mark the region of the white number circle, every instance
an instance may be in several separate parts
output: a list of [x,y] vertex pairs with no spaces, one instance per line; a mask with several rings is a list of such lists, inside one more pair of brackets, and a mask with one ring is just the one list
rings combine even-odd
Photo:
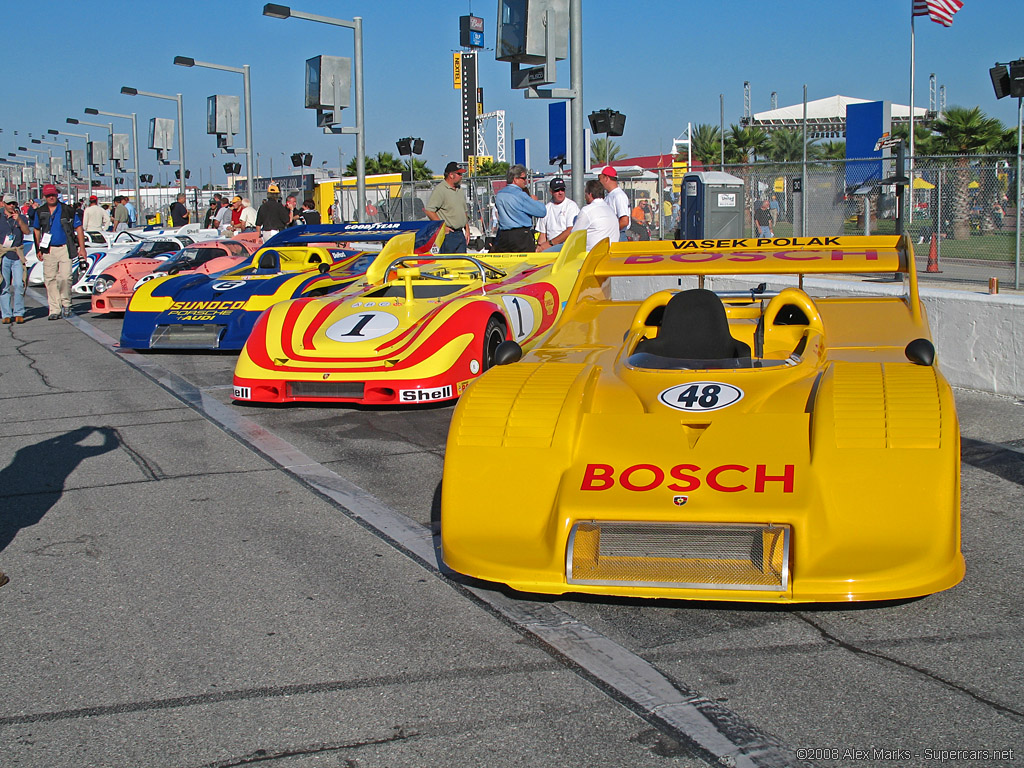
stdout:
[[151,273],[146,275],[139,279],[135,285],[135,289],[138,289],[142,285],[152,280],[165,275],[167,273]]
[[504,295],[502,300],[513,331],[514,340],[518,342],[524,340],[532,334],[535,326],[535,320],[532,305],[525,297]]
[[720,382],[700,381],[678,385],[662,391],[659,396],[659,400],[668,407],[679,410],[693,412],[701,412],[717,410],[727,407],[741,400],[744,396],[743,391],[732,385]]
[[344,343],[359,342],[377,338],[394,331],[399,326],[399,318],[389,313],[371,310],[350,315],[336,322],[329,327],[326,332],[327,337],[335,341]]
[[247,282],[240,280],[236,280],[234,281],[223,281],[217,282],[212,285],[212,289],[216,291],[225,291],[230,290],[244,286]]

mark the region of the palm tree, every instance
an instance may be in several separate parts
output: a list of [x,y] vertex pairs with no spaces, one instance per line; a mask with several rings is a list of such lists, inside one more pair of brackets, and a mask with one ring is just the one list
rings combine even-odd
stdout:
[[792,129],[773,130],[768,140],[767,155],[774,162],[798,162],[802,160],[803,154],[803,139],[802,132]]
[[769,136],[763,129],[752,127],[742,127],[732,124],[726,141],[727,162],[730,162],[730,153],[733,158],[732,162],[747,164],[765,152],[769,143]]
[[496,176],[505,177],[510,167],[510,163],[503,161],[499,162],[489,161],[485,161],[476,167],[476,175],[483,176]]
[[605,165],[617,159],[623,155],[621,148],[617,143],[606,137],[596,137],[592,139],[590,151],[592,156],[592,163],[595,165]]
[[832,160],[841,160],[846,158],[846,141],[827,141],[820,145],[816,145],[814,148],[816,156],[821,159]]
[[699,124],[694,127],[691,137],[692,147],[691,155],[699,161],[704,168],[711,168],[719,163],[721,156],[721,135],[719,127],[711,124]]
[[[407,164],[399,158],[394,156],[391,152],[378,152],[376,156],[366,158],[365,163],[365,173],[368,175],[375,174],[402,173],[407,171]],[[356,166],[356,161],[354,158],[346,167],[344,176],[353,176],[357,175]]]
[[986,117],[979,107],[970,108],[955,106],[948,109],[933,125],[933,129],[938,136],[937,147],[942,153],[959,155],[955,162],[957,170],[953,193],[953,238],[964,239],[969,238],[970,228],[968,209],[970,175],[968,155],[990,150],[998,145],[1005,129],[999,119]]

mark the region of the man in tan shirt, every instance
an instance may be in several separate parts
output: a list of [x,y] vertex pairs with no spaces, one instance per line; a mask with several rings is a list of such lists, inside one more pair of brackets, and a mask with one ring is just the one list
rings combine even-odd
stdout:
[[428,219],[443,221],[449,230],[438,252],[447,254],[456,253],[466,253],[469,234],[467,206],[465,194],[460,185],[465,169],[460,167],[457,162],[449,162],[445,168],[444,180],[434,188],[425,207],[425,213]]

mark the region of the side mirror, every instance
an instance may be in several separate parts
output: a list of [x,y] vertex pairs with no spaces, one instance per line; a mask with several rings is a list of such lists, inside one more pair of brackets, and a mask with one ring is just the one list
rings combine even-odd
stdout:
[[905,355],[909,361],[919,365],[928,366],[932,366],[935,358],[935,349],[933,344],[928,340],[921,337],[910,342],[905,349]]
[[517,362],[523,357],[523,349],[515,340],[507,340],[500,343],[494,352],[494,365],[505,365]]
[[327,263],[320,263],[317,268],[320,274],[325,274],[329,271],[330,267]]

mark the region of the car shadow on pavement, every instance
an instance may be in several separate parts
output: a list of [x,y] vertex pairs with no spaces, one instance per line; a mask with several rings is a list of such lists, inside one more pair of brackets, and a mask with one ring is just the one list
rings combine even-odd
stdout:
[[[115,430],[109,427],[85,426],[19,449],[9,464],[0,473],[0,553],[8,546],[20,530],[38,523],[62,496],[67,479],[82,460],[117,449],[121,442]],[[101,439],[99,445],[82,443],[97,434]]]

